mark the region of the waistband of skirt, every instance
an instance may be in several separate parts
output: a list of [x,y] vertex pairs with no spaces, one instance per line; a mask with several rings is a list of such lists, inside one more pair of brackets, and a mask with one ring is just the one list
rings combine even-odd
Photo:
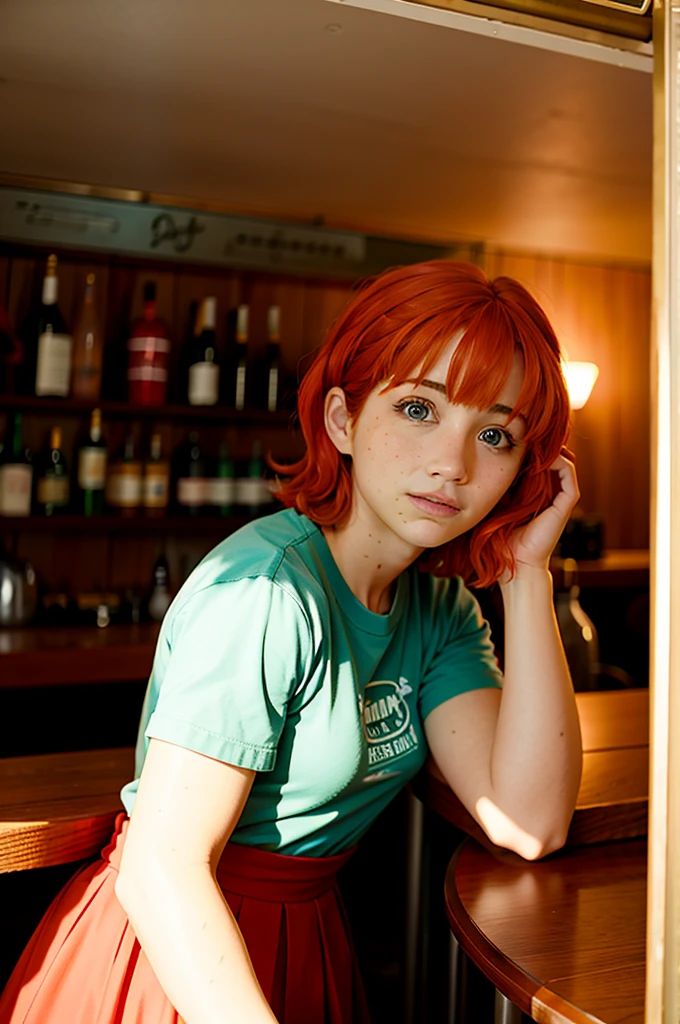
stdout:
[[[337,872],[350,860],[355,848],[331,856],[321,857],[306,857],[281,854],[229,841],[225,847],[216,871],[217,881],[223,892],[271,902],[297,902],[315,899],[336,886]],[[101,858],[118,871],[129,821],[127,815],[122,813],[117,816],[112,840],[101,852]]]

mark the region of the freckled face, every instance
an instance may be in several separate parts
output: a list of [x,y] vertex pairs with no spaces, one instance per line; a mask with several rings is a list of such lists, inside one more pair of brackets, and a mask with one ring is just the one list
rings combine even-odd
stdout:
[[471,529],[491,511],[516,477],[524,452],[524,424],[520,418],[508,423],[508,415],[520,394],[524,371],[522,357],[516,353],[511,372],[493,407],[487,411],[449,403],[444,382],[455,345],[453,341],[419,387],[409,382],[386,391],[380,385],[370,395],[357,419],[352,423],[348,452],[352,458],[354,521],[420,550],[441,545]]

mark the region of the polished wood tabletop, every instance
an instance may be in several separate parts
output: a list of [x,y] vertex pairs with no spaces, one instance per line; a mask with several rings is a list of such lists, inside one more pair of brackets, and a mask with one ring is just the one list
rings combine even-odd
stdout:
[[[584,753],[582,778],[575,811],[567,840],[569,846],[647,835],[648,813],[649,694],[647,689],[577,693],[576,699],[580,720]],[[479,827],[454,794],[430,757],[424,771],[414,783],[414,790],[427,806],[482,843],[488,843]]]
[[132,748],[115,749],[0,759],[0,873],[67,863],[96,854],[110,837],[116,814],[123,810],[119,794],[123,785],[133,778],[134,752]]
[[[133,748],[115,749],[0,759],[0,873],[64,863],[97,853],[110,834],[115,815],[122,810],[119,794],[121,787],[133,777]],[[647,813],[647,767],[648,691],[642,690],[577,694],[585,750],[583,779],[569,840],[571,844],[646,834]],[[425,777],[425,799],[431,806],[473,835],[481,833],[432,764]]]
[[511,853],[487,850],[468,838],[451,861],[445,883],[446,907],[451,929],[467,954],[502,993],[532,1019],[549,1024],[644,1024],[646,887],[647,843],[642,838],[568,849],[539,862],[528,863]]

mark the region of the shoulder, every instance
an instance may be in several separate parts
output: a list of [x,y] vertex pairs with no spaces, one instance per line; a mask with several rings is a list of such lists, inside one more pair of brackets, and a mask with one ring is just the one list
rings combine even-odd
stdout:
[[316,606],[326,598],[311,569],[307,549],[316,527],[305,517],[290,509],[255,521],[232,534],[210,551],[189,576],[175,598],[164,620],[163,630],[169,641],[187,619],[193,619],[197,615],[223,614],[232,631],[239,624],[246,628],[251,615],[261,622],[265,613],[276,613],[276,622],[292,625],[298,620],[298,631],[302,622],[311,639],[311,623],[317,619]]

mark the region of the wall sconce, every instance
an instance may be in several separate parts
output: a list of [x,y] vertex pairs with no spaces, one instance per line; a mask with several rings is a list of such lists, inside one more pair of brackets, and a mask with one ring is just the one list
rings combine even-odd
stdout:
[[563,361],[562,365],[572,410],[582,409],[589,397],[599,374],[599,367],[591,362]]

